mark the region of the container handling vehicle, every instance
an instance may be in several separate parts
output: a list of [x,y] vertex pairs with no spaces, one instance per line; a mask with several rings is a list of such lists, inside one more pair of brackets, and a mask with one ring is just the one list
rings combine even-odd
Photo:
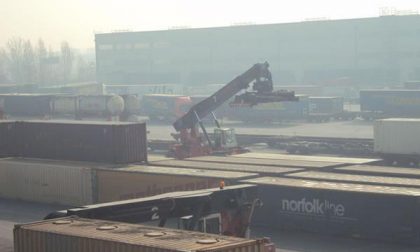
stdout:
[[[256,64],[242,74],[238,76],[209,97],[192,106],[188,112],[176,120],[173,126],[179,134],[172,134],[178,142],[171,148],[169,155],[178,159],[215,154],[221,154],[226,155],[240,153],[246,151],[239,147],[236,140],[234,129],[230,128],[222,128],[213,111],[233,97],[233,101],[228,104],[231,106],[254,106],[261,103],[268,103],[288,101],[298,101],[298,99],[293,91],[288,91],[284,90],[274,91],[273,86],[272,76],[269,70],[269,64],[267,62]],[[212,142],[203,123],[202,119],[211,114],[217,127],[214,130],[214,138]],[[248,90],[252,82],[252,92]],[[199,131],[200,127],[202,131],[202,135]],[[243,90],[243,93],[236,95]]]
[[[258,189],[257,185],[244,184],[224,187],[222,180],[219,188],[215,188],[192,191],[184,191],[167,193],[149,197],[83,206],[75,208],[57,211],[47,215],[44,219],[53,219],[71,216],[76,216],[84,218],[131,223],[146,223],[151,225],[156,222],[159,227],[164,227],[168,222],[173,224],[173,220],[177,220],[177,228],[180,229],[232,236],[236,237],[249,238],[250,232],[250,224],[255,209],[263,205],[258,196]],[[275,247],[267,237],[264,240],[266,251],[274,251]]]

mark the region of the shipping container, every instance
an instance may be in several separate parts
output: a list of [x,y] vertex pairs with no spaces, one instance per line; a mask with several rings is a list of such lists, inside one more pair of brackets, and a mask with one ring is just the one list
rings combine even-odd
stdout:
[[67,162],[47,160],[10,158],[0,159],[0,198],[16,199],[37,202],[59,204],[70,206],[79,206],[94,203],[93,195],[94,189],[94,178],[92,174],[92,170],[93,164],[85,163]]
[[105,91],[108,94],[116,94],[120,95],[125,94],[133,94],[141,96],[147,94],[161,94],[182,95],[184,92],[184,87],[179,84],[147,84],[129,85],[119,84],[117,85],[104,85]]
[[282,86],[275,85],[274,88],[276,90],[288,90],[293,91],[297,94],[301,94],[311,96],[322,96],[324,87],[323,86],[309,85],[280,85]]
[[415,187],[420,188],[420,179],[412,178],[389,177],[383,176],[379,176],[359,175],[338,173],[328,172],[304,171],[286,175],[288,177],[303,179],[325,181],[350,183],[363,184],[377,185],[392,186]]
[[409,116],[407,117],[416,116],[420,116],[420,90],[360,90],[360,106],[362,112],[376,112],[383,115],[388,117],[393,116],[398,117]]
[[75,95],[55,95],[53,96],[52,97],[52,113],[51,115],[55,117],[66,116],[66,115],[75,118],[79,110],[79,97]]
[[265,205],[261,208],[256,209],[252,222],[254,226],[268,227],[279,230],[299,230],[320,233],[337,236],[345,236],[416,244],[420,244],[420,189],[412,188],[367,185],[343,183],[338,183],[286,178],[263,177],[244,181],[244,183],[258,184],[260,190],[259,197]]
[[419,161],[420,151],[420,119],[391,118],[389,119],[377,120],[374,124],[374,151],[386,158],[413,158]]
[[84,219],[76,217],[69,217],[57,219],[40,221],[32,223],[15,225],[14,232],[14,246],[15,252],[103,252],[143,252],[147,251],[160,252],[172,252],[176,251],[185,252],[202,252],[206,251],[231,252],[264,252],[264,243],[260,240],[255,240],[210,234],[141,225],[90,219]]
[[286,174],[292,172],[302,171],[304,170],[299,168],[281,167],[277,167],[257,165],[233,164],[225,163],[203,162],[187,160],[161,160],[159,161],[149,162],[149,165],[156,166],[176,167],[191,168],[201,169],[233,171],[244,172],[258,173],[260,174],[276,176]]
[[230,156],[225,157],[223,156],[203,156],[199,157],[196,157],[185,159],[188,160],[204,162],[210,162],[232,164],[257,165],[266,166],[284,167],[301,168],[329,168],[343,166],[347,164],[340,162],[316,161],[299,160],[287,159],[276,159],[254,158],[238,158]]
[[52,95],[30,94],[11,94],[7,95],[0,95],[0,100],[2,100],[3,106],[3,110],[6,115],[17,116],[43,117],[51,115],[52,109]]
[[341,97],[319,97],[311,96],[313,97],[309,97],[309,114],[314,115],[336,115],[344,112],[344,99]]
[[404,83],[404,88],[407,89],[420,89],[420,81],[408,81]]
[[380,159],[362,158],[336,157],[328,156],[324,156],[296,155],[287,154],[273,153],[267,153],[249,152],[241,154],[233,155],[230,157],[247,158],[270,159],[281,160],[286,159],[284,160],[307,161],[328,162],[332,162],[350,164],[366,164],[378,161]]
[[192,104],[190,97],[187,96],[177,95],[149,94],[150,95],[144,95],[141,100],[141,114],[148,117],[152,120],[156,120],[174,122],[178,118],[184,115],[188,111]]
[[16,156],[18,152],[17,137],[18,137],[17,128],[17,122],[13,121],[9,121],[3,120],[5,121],[0,121],[0,157],[3,157]]
[[17,84],[0,84],[0,94],[15,93],[17,90]]
[[354,165],[350,166],[340,167],[334,169],[334,172],[339,172],[351,174],[369,175],[374,176],[380,176],[397,177],[416,178],[420,178],[420,169],[416,168],[408,168],[389,166],[382,166],[362,165]]
[[20,150],[19,155],[23,157],[68,160],[99,162],[122,163],[147,162],[147,149],[146,128],[145,123],[102,122],[74,121],[57,121],[27,121],[21,122],[18,131],[19,132]]
[[93,115],[97,115],[101,116],[105,115],[114,116],[120,115],[124,110],[124,100],[121,96],[117,95],[80,95],[79,98],[79,111],[80,116]]
[[258,174],[252,173],[225,171],[215,171],[199,169],[173,168],[154,166],[134,166],[118,169],[100,169],[96,170],[96,174],[98,203],[106,202],[151,196],[168,192],[179,191],[186,191],[210,188],[218,188],[219,182],[223,179],[227,185],[231,185],[242,179],[258,176]]
[[308,96],[304,95],[296,95],[300,101],[271,102],[273,103],[262,103],[251,107],[247,106],[243,106],[227,107],[225,111],[227,117],[231,120],[237,120],[247,122],[277,122],[287,120],[303,119],[307,117],[309,113],[309,101]]

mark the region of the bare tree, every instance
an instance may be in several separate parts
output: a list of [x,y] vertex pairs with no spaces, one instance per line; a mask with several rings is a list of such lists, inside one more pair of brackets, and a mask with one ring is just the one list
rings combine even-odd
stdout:
[[36,56],[36,60],[38,76],[37,83],[40,85],[44,85],[48,83],[47,66],[46,68],[47,62],[48,53],[43,40],[39,38]]
[[7,69],[7,58],[6,51],[2,48],[0,48],[0,83],[5,83],[9,82],[9,75]]
[[35,55],[31,42],[28,40],[24,42],[22,60],[22,77],[25,84],[35,84],[37,79],[37,70],[36,66]]
[[90,81],[95,80],[95,66],[93,62],[88,62],[80,55],[78,55],[77,60],[77,81]]
[[61,45],[61,58],[60,63],[61,61],[62,74],[62,78],[64,83],[66,83],[70,82],[73,68],[74,54],[73,50],[69,46],[68,42],[64,41]]
[[23,83],[23,74],[22,76],[23,70],[23,64],[22,62],[23,58],[23,54],[25,41],[21,38],[16,37],[14,38],[13,38],[8,41],[6,46],[7,50],[7,57],[8,67],[12,81],[19,84]]

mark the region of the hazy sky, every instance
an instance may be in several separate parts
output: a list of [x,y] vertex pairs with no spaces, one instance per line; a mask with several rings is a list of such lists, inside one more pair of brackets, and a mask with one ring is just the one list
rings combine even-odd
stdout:
[[116,30],[130,30],[134,31],[164,29],[175,26],[203,27],[216,26],[228,26],[235,23],[250,22],[258,24],[289,22],[298,22],[306,19],[322,17],[332,19],[337,19],[378,16],[382,7],[393,7],[400,10],[409,10],[420,11],[420,0],[299,0],[259,0],[255,1],[237,0],[114,0],[0,0],[0,46],[4,45],[9,38],[17,36],[35,41],[39,38],[43,38],[47,44],[57,47],[62,40],[67,40],[75,48],[94,48],[94,32],[110,32]]

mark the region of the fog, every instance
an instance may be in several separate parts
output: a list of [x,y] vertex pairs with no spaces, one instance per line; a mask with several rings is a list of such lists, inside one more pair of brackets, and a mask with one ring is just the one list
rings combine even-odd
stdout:
[[175,1],[157,0],[153,1],[137,0],[104,1],[96,0],[87,1],[79,0],[68,1],[60,0],[1,0],[0,15],[1,19],[0,26],[2,33],[0,37],[0,46],[4,45],[10,37],[22,37],[35,41],[41,38],[49,42],[52,47],[59,48],[61,41],[67,41],[76,48],[94,48],[94,32],[109,32],[115,30],[146,30],[165,29],[176,26],[201,27],[220,26],[227,26],[238,23],[255,23],[259,24],[302,21],[306,19],[342,19],[379,16],[383,7],[391,7],[397,10],[420,10],[420,2],[415,0],[377,0],[367,1],[363,0],[343,1],[326,0],[312,1],[296,0],[278,1],[272,0],[250,1],[224,1],[220,0],[206,1],[183,0]]

